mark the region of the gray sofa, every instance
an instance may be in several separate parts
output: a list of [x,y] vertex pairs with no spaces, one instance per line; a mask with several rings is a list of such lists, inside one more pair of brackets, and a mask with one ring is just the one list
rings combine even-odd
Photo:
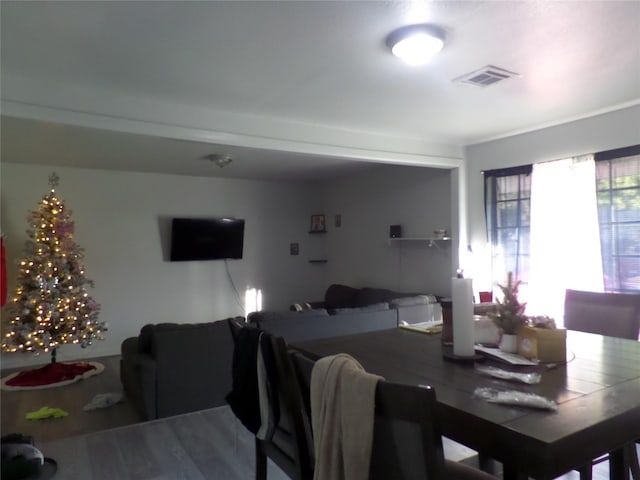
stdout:
[[436,296],[399,292],[386,289],[365,287],[357,288],[339,284],[332,284],[326,289],[324,301],[319,301],[291,305],[289,312],[276,312],[268,311],[254,312],[248,315],[248,322],[271,333],[284,337],[287,342],[292,343],[385,329],[396,328],[399,323],[414,323],[440,319],[441,311]]
[[144,420],[149,420],[224,405],[226,395],[231,389],[231,372],[233,341],[226,321],[216,321],[199,324],[183,324],[167,323],[143,326],[138,336],[125,339],[121,347],[120,376],[126,395]]
[[304,341],[385,329],[396,328],[398,323],[397,310],[389,308],[387,302],[364,307],[346,308],[337,309],[331,314],[325,309],[315,309],[298,312],[279,312],[263,311],[250,313],[247,319],[249,323],[254,325],[273,334],[281,336],[289,343],[303,342]]
[[[343,308],[360,308],[381,303],[390,303],[398,299],[409,297],[424,296],[424,294],[414,293],[399,292],[387,289],[367,287],[358,288],[340,284],[332,284],[326,290],[323,301],[315,301],[302,304],[295,304],[291,306],[291,310],[296,310],[301,306],[307,306],[313,309],[319,309],[323,308],[332,313],[337,310]],[[432,302],[437,302],[440,298],[434,295],[430,295]]]
[[[282,336],[290,343],[384,329],[395,328],[399,324],[412,324],[430,321],[442,321],[451,326],[451,299],[434,295],[398,292],[386,289],[365,287],[357,288],[339,284],[332,284],[326,290],[324,300],[291,305],[289,312],[278,312],[264,311],[251,313],[247,318],[248,322],[271,333]],[[474,315],[484,315],[495,310],[496,304],[492,303],[474,304]],[[444,335],[451,335],[451,327],[445,327]]]

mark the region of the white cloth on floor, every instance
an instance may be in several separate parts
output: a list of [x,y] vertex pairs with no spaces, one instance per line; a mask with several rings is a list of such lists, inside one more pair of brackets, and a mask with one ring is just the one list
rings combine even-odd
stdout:
[[84,411],[88,411],[102,408],[106,408],[118,403],[123,400],[123,395],[119,393],[106,393],[95,395],[93,399],[87,404],[83,408]]

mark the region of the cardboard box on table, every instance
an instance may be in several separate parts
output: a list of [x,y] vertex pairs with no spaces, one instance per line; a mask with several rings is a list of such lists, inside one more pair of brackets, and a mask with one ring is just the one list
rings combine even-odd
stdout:
[[549,329],[524,326],[519,329],[518,334],[518,354],[527,358],[536,359],[542,362],[566,362],[566,329]]

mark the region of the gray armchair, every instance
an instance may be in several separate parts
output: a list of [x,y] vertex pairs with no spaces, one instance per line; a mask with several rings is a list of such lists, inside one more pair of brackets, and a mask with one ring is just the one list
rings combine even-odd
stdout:
[[137,337],[126,338],[121,347],[121,365],[120,376],[126,395],[144,420],[159,418],[225,405],[225,396],[231,389],[231,366],[233,347],[233,342],[226,320],[199,324],[177,324],[169,323],[144,326]]

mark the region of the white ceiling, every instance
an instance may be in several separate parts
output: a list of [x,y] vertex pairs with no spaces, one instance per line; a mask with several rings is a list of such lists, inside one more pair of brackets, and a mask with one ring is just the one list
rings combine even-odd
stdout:
[[[351,173],[356,173],[375,168],[375,164],[326,155],[315,155],[274,150],[216,144],[82,127],[11,117],[2,117],[2,158],[13,162],[84,168],[97,168],[128,171],[153,172],[181,175],[204,176],[266,180],[301,181],[321,181]],[[232,164],[221,168],[205,158],[213,152],[229,155],[233,158]]]
[[[341,165],[349,171],[378,162],[448,167],[457,165],[466,145],[532,130],[640,103],[640,1],[236,1],[218,2],[156,1],[19,2],[1,1],[2,161],[203,175],[261,178],[326,178]],[[426,67],[407,67],[391,55],[385,44],[385,36],[400,25],[424,22],[437,23],[448,32],[444,50]],[[514,71],[522,75],[483,89],[458,83],[451,80],[489,64]],[[211,152],[230,152],[236,161],[222,170],[202,158]]]

